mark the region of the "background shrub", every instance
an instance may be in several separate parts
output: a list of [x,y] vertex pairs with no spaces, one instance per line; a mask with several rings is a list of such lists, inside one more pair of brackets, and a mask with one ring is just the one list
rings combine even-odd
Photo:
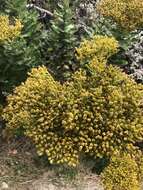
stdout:
[[[143,17],[142,12],[143,8],[143,4],[141,1],[137,0],[126,1],[122,0],[102,0],[97,2],[97,8],[96,6],[97,11],[99,14],[96,21],[95,28],[95,33],[110,36],[114,36],[119,43],[119,50],[117,54],[113,55],[110,59],[110,64],[115,64],[120,67],[124,67],[128,68],[129,74],[131,73],[132,67],[130,67],[131,61],[133,56],[127,58],[126,56],[126,52],[131,45],[135,43],[136,45],[135,35],[137,35],[142,28],[143,24]],[[137,72],[135,71],[133,75],[136,75],[135,79],[141,76],[141,73],[140,75],[141,70],[137,68]],[[134,67],[133,69],[134,71],[136,69]]]
[[120,0],[101,0],[100,2],[99,0],[98,8],[99,12],[105,17],[113,19],[119,26],[123,29],[127,31],[131,31],[136,29],[142,27],[143,23],[143,11],[142,13],[143,7],[143,2],[139,0],[132,0],[128,1]]
[[103,172],[101,176],[102,176],[102,180],[105,187],[105,190],[138,190],[140,189],[140,185],[138,179],[138,167],[134,159],[129,155],[124,154],[120,155],[119,154],[113,157],[112,157],[111,161],[109,165]]
[[[25,80],[27,76],[27,72],[33,67],[37,66],[41,64],[41,55],[40,51],[41,43],[41,34],[42,36],[41,26],[38,22],[38,18],[36,13],[32,11],[29,12],[26,7],[26,0],[18,1],[20,0],[12,1],[10,0],[5,2],[5,8],[3,11],[4,13],[8,13],[8,16],[1,16],[1,18],[6,18],[2,20],[0,22],[2,28],[1,33],[2,38],[3,36],[3,42],[1,39],[0,46],[0,94],[4,95],[12,91],[15,86],[20,84],[21,82]],[[3,34],[10,35],[11,40],[4,38]],[[16,26],[9,25],[9,22]],[[12,33],[14,36],[14,38],[11,38]],[[13,19],[17,17],[17,20]]]
[[[8,105],[4,110],[3,118],[7,121],[8,129],[14,131],[18,129],[22,129],[26,135],[32,139],[37,148],[39,155],[47,155],[50,162],[53,163],[65,163],[71,166],[76,166],[79,160],[80,153],[88,154],[96,157],[97,158],[110,157],[115,152],[120,150],[130,152],[132,152],[137,148],[133,145],[137,142],[142,140],[143,136],[143,130],[142,126],[143,122],[143,116],[141,107],[143,87],[142,85],[138,85],[118,68],[111,66],[107,67],[105,58],[101,56],[100,60],[96,56],[91,60],[88,68],[90,72],[83,70],[83,69],[76,72],[73,76],[71,82],[67,82],[62,85],[54,80],[45,67],[40,67],[37,69],[33,69],[26,82],[16,88],[14,94],[8,97]],[[107,55],[114,51],[117,52],[117,47],[112,45]],[[97,45],[97,49],[101,49]],[[104,44],[108,46],[108,43]],[[103,47],[107,50],[108,48]]]
[[76,33],[76,29],[73,18],[74,18],[71,7],[69,5],[69,0],[63,0],[63,2],[58,5],[56,10],[54,12],[55,18],[51,21],[51,25],[47,31],[47,36],[44,41],[43,55],[45,59],[45,62],[48,67],[52,73],[56,78],[57,79],[62,81],[63,80],[69,79],[69,78],[71,74],[74,70],[76,66],[75,56],[74,51],[75,47],[78,43],[75,33]]
[[119,44],[118,43],[113,36],[109,38],[108,36],[94,35],[90,40],[86,40],[86,39],[81,42],[79,47],[77,49],[76,47],[77,58],[79,61],[84,63],[88,62],[96,57],[97,59],[101,61],[106,60],[111,56],[116,53],[117,53]]

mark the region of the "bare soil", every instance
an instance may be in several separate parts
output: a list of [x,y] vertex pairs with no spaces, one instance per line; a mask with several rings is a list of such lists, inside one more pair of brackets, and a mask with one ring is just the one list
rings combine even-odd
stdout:
[[82,166],[76,169],[70,169],[62,167],[56,166],[51,166],[46,159],[38,157],[34,148],[29,140],[25,138],[16,139],[11,141],[5,141],[1,139],[0,146],[0,190],[6,189],[11,190],[103,190],[103,189],[100,183],[100,179],[97,175],[92,173],[89,169]]

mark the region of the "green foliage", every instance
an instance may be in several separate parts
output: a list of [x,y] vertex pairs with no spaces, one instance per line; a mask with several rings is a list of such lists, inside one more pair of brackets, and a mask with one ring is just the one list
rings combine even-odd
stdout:
[[1,120],[1,116],[3,111],[3,107],[0,103],[0,118]]
[[2,13],[5,8],[6,2],[6,0],[1,0],[0,5],[0,13]]
[[139,190],[140,188],[139,182],[138,179],[138,167],[134,159],[129,155],[124,154],[122,155],[117,154],[116,156],[112,157],[111,161],[108,167],[103,171],[102,176],[102,180],[105,187],[105,190]]
[[[64,2],[64,0],[45,0],[45,6],[49,9],[53,11],[53,10],[57,9],[57,8],[60,3]],[[79,0],[68,0],[69,2],[69,4],[71,8],[75,8],[75,5],[76,7],[79,3]]]
[[25,0],[8,0],[6,9],[4,10],[12,17],[17,17],[21,20],[24,27],[22,32],[23,36],[27,41],[27,42],[31,43],[35,43],[35,44],[37,47],[38,50],[38,45],[40,41],[39,42],[39,38],[41,35],[41,27],[42,27],[38,21],[38,15],[35,11],[31,10],[28,10],[26,6],[27,5],[27,1]]
[[54,10],[58,7],[56,6],[62,1],[58,0],[46,0],[45,7],[53,11]]
[[118,1],[114,0],[102,0],[97,2],[97,11],[99,15],[95,24],[95,33],[104,35],[113,36],[118,40],[120,47],[120,51],[116,54],[110,59],[110,63],[115,64],[119,66],[123,66],[127,64],[128,63],[125,54],[125,52],[135,40],[134,37],[138,32],[137,28],[138,29],[142,28],[143,24],[143,18],[142,14],[143,4],[140,0],[133,0],[129,1],[119,0]]
[[38,65],[39,63],[39,55],[36,49],[35,48],[34,44],[31,44],[28,46],[26,41],[24,39],[20,38],[18,39],[13,40],[15,41],[8,42],[1,44],[0,45],[0,76],[1,88],[3,92],[8,92],[12,90],[16,85],[20,84],[20,82],[25,80],[27,75],[27,71],[31,68]]
[[21,15],[21,17],[24,13],[25,14],[26,7],[27,1],[25,0],[8,0],[5,2],[6,6],[5,12],[6,12],[12,16],[17,16]]
[[1,92],[3,93],[11,91],[16,85],[20,84],[20,82],[25,80],[27,76],[27,71],[31,68],[41,64],[42,63],[41,58],[40,50],[41,46],[41,34],[42,36],[41,26],[38,22],[38,18],[36,13],[34,12],[29,12],[26,7],[26,0],[21,1],[17,0],[14,1],[10,0],[6,2],[6,7],[4,11],[8,13],[9,13],[9,18],[12,23],[14,17],[19,18],[23,26],[20,35],[16,38],[10,41],[6,40],[1,43],[0,44],[0,74]]
[[47,66],[50,68],[53,73],[55,77],[61,80],[69,78],[73,69],[75,63],[74,62],[75,57],[74,54],[74,49],[76,45],[75,30],[76,32],[75,28],[72,16],[73,16],[71,10],[69,6],[69,2],[68,0],[64,0],[62,4],[60,4],[54,14],[55,14],[55,18],[56,19],[52,20],[51,25],[49,31],[47,31],[47,38],[45,39],[45,43],[44,56],[46,59]]
[[94,34],[103,35],[105,36],[106,35],[109,37],[113,37],[118,41],[119,45],[119,51],[110,58],[110,64],[115,64],[119,66],[122,66],[127,64],[128,63],[125,55],[125,51],[135,42],[135,37],[138,33],[138,31],[137,30],[132,32],[127,32],[122,29],[123,28],[118,27],[116,23],[111,20],[107,18],[105,18],[100,15],[97,19],[95,24],[94,25],[93,30],[94,28]]
[[[112,44],[109,46],[110,43],[103,43],[106,51],[106,57],[102,50],[100,59],[96,56],[91,60],[88,68],[90,73],[84,70],[80,70],[72,76],[72,81],[61,84],[54,80],[45,67],[40,67],[37,69],[33,69],[25,83],[15,89],[14,94],[8,97],[8,105],[4,111],[3,117],[7,122],[8,129],[14,132],[21,127],[24,131],[25,135],[32,139],[38,151],[39,155],[47,155],[50,163],[67,164],[70,166],[76,166],[79,161],[80,154],[82,153],[94,156],[97,158],[108,158],[113,155],[116,151],[120,150],[132,153],[136,148],[133,144],[143,139],[143,130],[142,126],[143,122],[143,118],[141,104],[142,101],[143,85],[138,85],[118,68],[111,66],[106,66],[106,60],[109,54],[117,51],[117,47]],[[100,50],[100,46],[95,47]]]

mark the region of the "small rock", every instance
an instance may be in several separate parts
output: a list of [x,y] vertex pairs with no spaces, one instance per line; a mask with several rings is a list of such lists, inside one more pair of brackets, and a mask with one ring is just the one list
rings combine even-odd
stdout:
[[56,190],[56,187],[54,185],[50,184],[49,185],[48,190]]
[[7,189],[9,188],[8,184],[6,182],[2,182],[1,188],[2,190]]

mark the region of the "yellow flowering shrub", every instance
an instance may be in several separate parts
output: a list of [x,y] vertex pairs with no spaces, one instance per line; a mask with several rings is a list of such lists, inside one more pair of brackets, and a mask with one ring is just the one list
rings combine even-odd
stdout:
[[86,40],[86,39],[82,42],[81,43],[79,48],[76,48],[76,52],[77,58],[78,60],[82,61],[82,62],[91,60],[96,56],[97,59],[103,61],[103,59],[106,60],[112,55],[116,53],[117,53],[119,45],[117,41],[116,41],[114,37],[110,37],[110,38],[106,36],[96,35],[90,40]]
[[142,184],[143,180],[143,152],[138,153],[140,154],[136,154],[135,159],[136,162],[138,166],[138,172],[139,180]]
[[117,154],[116,156],[112,157],[111,161],[109,165],[103,172],[101,176],[102,176],[102,179],[105,190],[140,190],[140,186],[138,176],[138,167],[134,159],[129,155],[121,155]]
[[141,0],[100,0],[97,6],[98,11],[105,17],[111,18],[112,19],[118,23],[122,28],[128,31],[134,30],[138,28],[143,26],[143,1]]
[[106,54],[101,55],[103,62],[95,56],[90,62],[89,66],[92,72],[90,76],[85,70],[81,69],[74,74],[71,81],[61,84],[54,80],[45,67],[40,67],[37,69],[33,69],[26,82],[17,87],[12,95],[9,95],[8,100],[8,104],[3,113],[3,117],[7,123],[7,129],[13,131],[22,128],[27,136],[31,138],[36,146],[39,155],[47,155],[50,162],[55,163],[62,164],[66,163],[70,166],[76,166],[79,161],[79,157],[81,153],[92,155],[99,158],[112,156],[112,154],[118,150],[125,150],[128,152],[134,151],[135,148],[134,143],[143,139],[143,117],[141,105],[143,90],[143,86],[137,84],[119,69],[119,68],[111,66],[106,67],[106,61],[104,57],[108,57],[107,55],[116,50],[106,48],[106,42],[102,48],[106,50]]
[[140,161],[139,169],[140,177],[141,182],[143,179],[143,156]]
[[11,40],[16,37],[20,35],[22,27],[22,25],[20,21],[21,20],[15,19],[14,23],[15,21],[14,25],[12,24],[10,24],[9,17],[6,15],[0,15],[0,42],[3,41],[7,40]]

